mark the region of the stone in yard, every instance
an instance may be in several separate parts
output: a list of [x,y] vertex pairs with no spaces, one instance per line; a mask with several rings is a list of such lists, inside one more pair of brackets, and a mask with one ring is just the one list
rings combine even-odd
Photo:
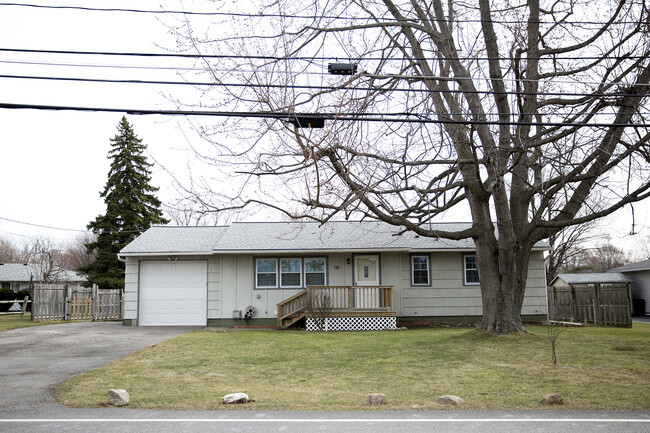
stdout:
[[222,397],[222,400],[223,404],[243,404],[248,402],[249,400],[248,395],[244,393],[232,393],[234,394],[229,394]]
[[540,404],[547,405],[561,405],[564,403],[561,395],[556,393],[552,393],[545,395],[539,402]]
[[127,391],[123,389],[109,389],[107,394],[109,399],[109,404],[115,406],[119,406],[117,407],[128,405],[129,401],[129,395]]
[[378,406],[386,404],[386,399],[384,394],[374,393],[372,394],[368,394],[365,401],[365,405],[370,406]]
[[448,405],[458,405],[464,403],[463,399],[457,396],[451,395],[445,395],[438,397],[435,401],[435,403],[439,404]]

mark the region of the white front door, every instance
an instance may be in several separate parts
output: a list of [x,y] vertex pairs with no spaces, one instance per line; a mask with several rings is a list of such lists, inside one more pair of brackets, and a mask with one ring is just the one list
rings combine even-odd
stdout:
[[[355,258],[355,280],[354,284],[357,286],[379,286],[380,282],[379,255],[357,255]],[[354,298],[354,308],[375,308],[380,307],[379,298],[379,293],[376,288],[366,287],[359,287],[355,289]]]
[[379,255],[357,255],[355,258],[355,285],[372,286],[379,285]]

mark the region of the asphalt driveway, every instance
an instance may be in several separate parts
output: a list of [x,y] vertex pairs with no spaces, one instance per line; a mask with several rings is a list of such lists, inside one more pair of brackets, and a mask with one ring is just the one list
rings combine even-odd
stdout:
[[199,328],[195,327],[127,327],[118,322],[86,322],[42,326],[17,329],[0,333],[0,413],[6,413],[17,409],[21,411],[41,409],[50,406],[59,406],[54,402],[51,392],[52,386],[78,374],[98,368],[137,350]]

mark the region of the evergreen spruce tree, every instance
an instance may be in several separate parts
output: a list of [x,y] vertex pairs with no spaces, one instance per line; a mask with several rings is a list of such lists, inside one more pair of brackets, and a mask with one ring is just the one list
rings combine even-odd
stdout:
[[123,117],[118,126],[118,133],[111,141],[112,148],[107,157],[112,160],[106,185],[101,195],[106,205],[106,214],[99,216],[86,227],[96,235],[96,241],[85,245],[89,253],[97,252],[96,259],[93,263],[80,269],[83,272],[87,273],[89,282],[97,285],[102,289],[124,289],[124,264],[118,260],[117,253],[137,236],[153,225],[168,223],[160,210],[161,203],[154,194],[159,190],[150,184],[152,164],[148,162],[145,154],[146,146],[135,134],[127,119]]

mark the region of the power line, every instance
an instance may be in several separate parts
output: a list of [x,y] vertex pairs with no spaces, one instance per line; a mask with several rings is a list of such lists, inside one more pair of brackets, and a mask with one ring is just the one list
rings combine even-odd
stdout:
[[[232,83],[155,80],[111,79],[72,77],[35,76],[0,74],[0,78],[15,79],[78,82],[89,82],[98,83],[121,84],[178,85],[221,87],[259,88],[270,89],[304,89],[330,91],[337,90],[353,90],[364,91],[377,90],[395,92],[419,92],[430,93],[429,89],[396,88],[384,89],[373,87],[347,86],[342,87],[338,86],[299,85],[265,84]],[[645,95],[636,94],[614,93],[561,92],[492,91],[488,90],[481,90],[471,91],[456,89],[436,91],[440,93],[448,93],[510,95],[523,95],[579,97],[645,97]]]
[[0,109],[29,109],[51,111],[109,112],[122,113],[133,115],[199,116],[251,118],[281,120],[291,123],[298,121],[308,123],[304,119],[317,120],[379,122],[402,123],[441,124],[477,125],[541,126],[556,127],[572,127],[581,126],[598,128],[621,127],[650,127],[650,123],[626,124],[620,124],[608,122],[554,122],[550,121],[536,122],[502,121],[492,121],[440,119],[435,119],[412,113],[368,113],[364,114],[346,113],[291,113],[257,112],[170,110],[155,110],[120,108],[81,107],[26,104],[0,103]]
[[[163,70],[207,72],[206,67],[196,68],[143,66],[117,65],[83,64],[48,62],[40,62],[5,60],[0,60],[0,63],[52,66],[79,67],[128,69]],[[469,81],[478,80],[484,80],[489,81],[490,77],[464,77],[421,75],[374,74],[363,72],[358,75],[365,77],[377,79],[405,79],[409,80],[424,79],[447,81],[451,82],[465,80]],[[621,85],[620,81],[612,82],[578,80],[543,80],[519,78],[502,78],[501,81],[508,82],[528,82],[551,81],[556,84],[583,85],[593,85],[598,86],[615,85]],[[299,75],[312,75],[323,76],[323,72],[304,71]],[[228,69],[220,69],[217,67],[210,67],[210,71],[229,72],[234,72]],[[237,72],[248,73],[258,72],[251,70],[237,69]],[[558,92],[556,93],[562,95],[571,94],[565,92]],[[650,86],[650,84],[637,84],[637,86]],[[290,71],[279,71],[283,73],[290,73]],[[521,92],[515,92],[513,93],[524,94]],[[552,91],[547,94],[554,94]],[[45,76],[41,79],[47,79]]]
[[88,230],[84,230],[64,228],[44,225],[15,220],[3,217],[0,217],[0,220],[8,221],[14,223],[25,225],[42,228],[50,229],[55,230],[75,232],[81,232],[86,233],[90,231]]
[[[363,61],[425,61],[436,60],[436,56],[426,57],[354,57],[320,56],[280,56],[237,54],[200,54],[176,53],[130,52],[95,51],[65,50],[31,49],[21,48],[6,48],[0,47],[0,52],[6,52],[36,54],[89,55],[96,56],[146,57],[159,58],[215,59],[237,59],[283,61],[293,60],[306,61],[328,61],[343,60],[359,62]],[[633,60],[643,59],[647,57],[642,55],[635,56],[629,55],[621,56],[610,55],[606,56],[580,56],[580,60],[622,60],[626,59]],[[443,59],[466,61],[487,61],[491,60],[510,61],[510,57],[461,56],[457,57],[447,57]],[[547,56],[545,57],[522,57],[520,61],[533,60],[546,60],[550,61],[567,60],[576,60],[577,57]]]
[[[125,13],[154,14],[208,16],[238,17],[249,18],[288,18],[317,20],[321,19],[353,21],[368,21],[380,23],[399,23],[402,22],[394,19],[385,19],[377,17],[369,17],[330,15],[308,15],[269,13],[214,12],[178,10],[154,10],[123,8],[100,8],[76,6],[58,5],[43,5],[20,3],[0,3],[0,6],[22,7],[44,9],[73,10],[92,12],[114,12]],[[454,23],[478,23],[489,22],[497,24],[527,24],[529,20],[495,20],[465,19],[463,20],[455,20]],[[594,21],[563,21],[562,24],[573,25],[603,25],[608,23],[606,22]],[[627,25],[634,24],[640,24],[636,21],[619,21],[614,23]],[[537,21],[538,24],[546,24],[555,25],[559,22],[553,21]],[[408,23],[420,23],[421,20],[406,18],[404,21]],[[448,19],[436,19],[434,18],[429,21],[438,22],[448,22]]]
[[[83,233],[93,233],[93,230],[85,230],[65,228],[44,225],[27,222],[11,219],[3,217],[0,217],[0,220],[2,220],[10,222],[29,226],[54,230],[63,231]],[[141,230],[121,230],[102,230],[101,233],[141,233]]]

